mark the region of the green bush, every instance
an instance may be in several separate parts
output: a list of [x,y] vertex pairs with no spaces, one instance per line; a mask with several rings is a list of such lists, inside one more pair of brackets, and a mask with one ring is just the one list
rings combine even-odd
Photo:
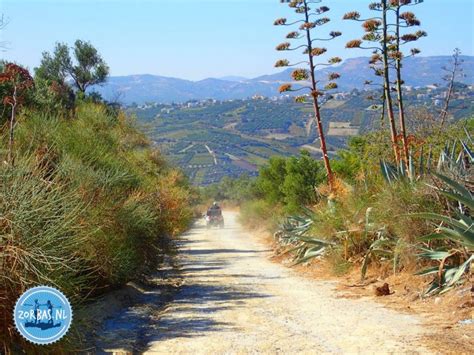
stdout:
[[[428,174],[429,170],[444,167],[456,171],[456,176],[467,177],[470,171],[465,168],[472,166],[472,153],[467,142],[472,142],[469,136],[472,129],[472,120],[459,122],[447,128],[445,132],[438,132],[436,136],[425,137],[425,141],[412,138],[412,159],[417,168],[411,178],[394,178],[387,182],[380,168],[380,161],[390,160],[390,143],[388,138],[379,131],[351,139],[346,150],[341,151],[333,162],[333,166],[338,178],[335,191],[326,198],[322,195],[318,204],[312,206],[304,232],[300,233],[301,224],[290,223],[303,217],[304,210],[299,211],[289,202],[283,188],[287,177],[287,160],[279,159],[262,171],[263,191],[269,191],[274,200],[279,201],[285,211],[296,211],[299,215],[290,217],[290,222],[281,224],[280,233],[293,237],[279,240],[291,241],[285,245],[294,251],[296,261],[306,261],[310,260],[301,250],[313,250],[315,239],[331,244],[324,246],[324,252],[337,275],[353,264],[360,264],[362,280],[371,264],[385,265],[383,269],[397,272],[402,269],[414,271],[422,261],[417,258],[420,242],[417,237],[431,232],[431,228],[425,220],[412,218],[407,214],[427,211],[438,216],[443,211],[443,207],[439,202],[440,198],[427,185],[432,183]],[[423,170],[419,166],[426,164],[427,155],[432,156],[430,165]],[[312,251],[310,257],[319,257],[323,253]],[[444,164],[439,163],[437,158],[444,155]],[[299,201],[300,208],[310,204]],[[457,138],[463,143],[451,144]],[[460,165],[464,170],[464,174],[459,174]],[[447,142],[451,142],[449,149],[445,148]]]
[[313,159],[307,151],[302,151],[299,157],[284,158],[280,157],[272,157],[269,161],[268,165],[262,168],[256,183],[256,187],[258,194],[270,204],[279,204],[283,205],[286,212],[293,213],[298,211],[305,206],[311,205],[317,202],[318,198],[316,191],[316,187],[324,180],[325,176],[324,169],[321,163]]

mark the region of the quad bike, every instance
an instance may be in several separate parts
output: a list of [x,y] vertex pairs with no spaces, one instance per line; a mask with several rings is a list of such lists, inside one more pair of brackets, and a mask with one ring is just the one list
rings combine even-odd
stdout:
[[207,215],[205,219],[206,219],[206,226],[209,230],[212,227],[216,227],[223,228],[224,226],[224,220],[222,215],[221,214],[219,215],[215,214],[217,215]]

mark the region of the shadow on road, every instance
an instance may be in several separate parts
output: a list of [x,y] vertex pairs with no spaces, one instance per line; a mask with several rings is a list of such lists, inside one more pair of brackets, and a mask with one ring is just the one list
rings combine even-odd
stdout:
[[234,253],[239,254],[243,253],[254,254],[258,254],[270,251],[268,250],[258,250],[260,251],[253,250],[231,249],[190,249],[188,250],[184,250],[183,249],[182,254],[187,255],[193,255],[214,254],[230,254]]
[[243,300],[251,298],[266,298],[271,296],[264,294],[246,290],[242,287],[238,287],[205,284],[197,282],[191,282],[184,285],[175,297],[170,311],[163,315],[155,329],[155,334],[147,339],[150,342],[161,341],[172,338],[187,338],[200,336],[204,336],[210,332],[233,329],[234,325],[229,322],[221,322],[214,320],[213,313],[229,310],[246,305]]
[[[199,249],[197,243],[209,244],[202,238],[196,243],[189,234],[187,239],[180,240],[181,253],[184,257],[181,263],[181,271],[185,282],[180,288],[167,311],[159,316],[159,320],[155,326],[153,333],[147,339],[149,343],[177,338],[186,338],[206,336],[208,333],[226,330],[234,330],[235,324],[228,320],[222,321],[223,317],[216,317],[216,313],[228,311],[237,308],[246,306],[245,300],[259,298],[267,298],[271,295],[254,291],[251,282],[257,278],[262,279],[262,275],[255,275],[247,273],[229,272],[229,264],[234,260],[233,256],[241,258],[243,253],[246,257],[258,256],[267,251],[227,248],[207,248]],[[227,278],[232,282],[226,281],[216,281],[222,278]]]

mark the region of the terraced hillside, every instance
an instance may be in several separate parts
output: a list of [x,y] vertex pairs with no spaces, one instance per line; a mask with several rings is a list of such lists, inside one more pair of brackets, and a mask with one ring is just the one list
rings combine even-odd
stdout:
[[[256,97],[252,99],[221,101],[214,100],[192,101],[182,104],[150,104],[132,107],[128,110],[136,115],[146,132],[168,157],[171,161],[183,168],[195,185],[205,185],[218,181],[225,176],[235,177],[244,174],[255,175],[259,167],[264,164],[273,155],[287,156],[297,154],[299,150],[306,149],[316,157],[320,157],[318,138],[316,133],[311,114],[312,110],[309,104],[304,105],[296,103],[290,97],[274,100],[261,97]],[[322,111],[331,155],[344,146],[350,137],[378,127],[380,123],[380,112],[373,107],[375,101],[367,99],[371,93],[355,90],[345,93],[338,93],[324,103]],[[409,106],[424,107],[435,114],[443,102],[444,89],[439,88],[410,89],[406,98]],[[474,113],[473,90],[464,88],[465,95],[452,101],[452,119],[466,117]]]

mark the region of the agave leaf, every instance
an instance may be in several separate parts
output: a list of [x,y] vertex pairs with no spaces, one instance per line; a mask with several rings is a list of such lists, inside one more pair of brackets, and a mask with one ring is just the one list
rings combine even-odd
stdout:
[[409,162],[408,167],[409,165],[409,172],[408,170],[409,176],[409,178],[411,182],[415,181],[415,170],[412,153],[410,151],[409,158]]
[[464,154],[462,150],[461,150],[458,155],[455,161],[456,164],[458,169],[462,169],[464,164],[463,163],[463,158]]
[[281,254],[285,254],[292,253],[299,251],[302,247],[303,249],[303,246],[296,246],[298,247],[291,248],[287,250],[286,250]]
[[441,174],[433,172],[433,175],[437,177],[437,178],[441,180],[460,194],[464,196],[464,197],[471,196],[472,200],[472,196],[469,190],[459,183]]
[[452,229],[444,227],[439,227],[439,230],[445,233],[445,234],[448,238],[449,239],[460,242],[465,243],[469,245],[474,245],[474,233],[473,233],[468,230],[463,230],[455,227]]
[[314,251],[307,251],[304,256],[304,257],[298,259],[296,263],[292,264],[294,265],[298,265],[306,262],[314,258],[323,254],[325,250],[325,248],[324,247]]
[[443,190],[438,192],[441,192],[439,193],[447,197],[452,200],[457,201],[463,204],[471,209],[474,209],[474,199],[470,196],[462,195]]
[[454,161],[456,154],[457,141],[454,141],[452,146],[450,156],[449,156],[451,161]]
[[449,291],[455,287],[453,286],[443,286],[439,293],[440,295],[445,293]]
[[457,194],[447,191],[440,191],[440,195],[441,194],[447,197],[452,200],[457,201],[463,204],[471,209],[474,209],[474,199],[470,196],[461,195]]
[[470,256],[470,258],[460,266],[459,266],[454,274],[450,280],[447,284],[447,287],[453,286],[460,280],[463,275],[467,271],[469,267],[471,262],[474,261],[474,254]]
[[467,127],[464,127],[464,131],[465,131],[467,137],[471,144],[473,144],[473,141],[469,132],[466,128]]
[[427,212],[423,212],[421,213],[416,213],[410,214],[410,216],[416,218],[420,218],[432,220],[439,221],[443,222],[462,231],[464,231],[467,229],[465,225],[461,222],[451,217],[435,213]]
[[[439,267],[437,266],[433,267],[432,267],[416,272],[415,275],[422,276],[434,274],[438,274],[439,272]],[[446,266],[445,265],[444,270],[448,270],[457,267],[451,266]]]
[[380,165],[383,176],[388,183],[390,184],[392,183],[391,174],[388,166],[386,162],[382,161],[380,161]]
[[[455,273],[458,267],[454,267],[450,266],[452,267],[446,267],[442,270],[446,271],[441,275],[441,284],[439,278],[440,277],[435,277],[431,283],[430,287],[429,288],[425,293],[425,295],[430,295],[437,294],[444,290],[447,291],[451,288],[447,289],[445,288],[447,279],[451,279],[452,277]],[[440,273],[439,272],[439,268],[436,268],[436,274]]]
[[462,213],[461,213],[458,211],[456,211],[456,216],[459,218],[460,222],[464,223],[468,229],[466,230],[471,231],[474,229],[474,219],[471,218],[471,216],[467,216]]
[[417,255],[420,257],[421,257],[432,260],[442,260],[450,256],[452,254],[446,251],[441,251],[427,250],[424,252]]
[[439,272],[439,267],[431,267],[419,271],[414,274],[420,276],[433,274]]
[[472,164],[473,162],[474,164],[474,154],[466,144],[462,141],[461,142],[462,146],[465,153],[469,158]]
[[435,294],[439,292],[440,286],[436,280],[438,279],[436,278],[435,278],[428,289],[425,291],[424,295],[431,295]]
[[406,172],[404,168],[404,163],[402,159],[401,158],[399,164],[398,162],[397,171],[398,175],[402,176],[403,177],[404,177]]
[[321,245],[325,246],[329,245],[333,245],[335,244],[328,241],[311,237],[305,237],[303,236],[298,239],[302,241],[303,242],[313,244]]
[[420,241],[424,242],[428,242],[434,240],[442,240],[446,239],[446,235],[438,232],[439,233],[433,233],[420,237],[416,238]]
[[439,172],[441,169],[442,165],[444,162],[445,153],[443,149],[440,153],[438,160],[437,169]]
[[312,220],[316,219],[315,218],[315,212],[310,209],[306,207],[304,207],[303,206],[302,211],[306,216]]

